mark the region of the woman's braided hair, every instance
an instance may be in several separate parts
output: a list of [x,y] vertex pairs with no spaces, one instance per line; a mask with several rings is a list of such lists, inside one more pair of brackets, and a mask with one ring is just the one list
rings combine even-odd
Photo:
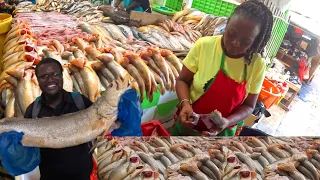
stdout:
[[251,47],[249,48],[245,54],[245,59],[250,63],[252,59],[254,53],[258,53],[263,54],[265,46],[266,46],[270,38],[273,26],[273,17],[272,13],[263,3],[258,1],[259,0],[251,0],[246,2],[245,2],[238,6],[235,10],[233,14],[234,15],[236,15],[248,17],[253,20],[257,22],[260,26],[260,33],[259,33]]

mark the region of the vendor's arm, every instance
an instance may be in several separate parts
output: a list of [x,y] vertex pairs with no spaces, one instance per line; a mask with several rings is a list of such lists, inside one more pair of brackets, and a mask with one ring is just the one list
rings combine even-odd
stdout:
[[134,9],[141,6],[141,2],[140,4],[139,1],[135,1],[137,0],[133,1],[131,5],[129,5],[126,9],[127,12],[129,12]]
[[239,107],[229,116],[227,118],[229,121],[228,127],[234,125],[235,125],[241,121],[247,118],[253,112],[257,101],[258,95],[259,94],[249,94],[247,98],[245,100],[243,104]]
[[192,48],[183,62],[184,65],[177,79],[176,84],[176,89],[180,104],[180,111],[181,109],[179,116],[180,121],[187,127],[191,128],[193,127],[190,116],[191,116],[193,111],[189,101],[190,101],[190,87],[193,81],[194,74],[197,72],[198,68],[199,43],[197,41],[196,43],[193,48]]
[[253,75],[254,76],[250,85],[249,93],[247,97],[241,106],[240,106],[230,115],[227,118],[229,121],[228,125],[230,126],[235,125],[239,122],[247,118],[254,110],[259,94],[261,90],[262,86],[265,76],[265,72],[266,66],[264,60],[260,57],[256,59],[255,58],[255,63],[253,69],[254,69],[252,73]]

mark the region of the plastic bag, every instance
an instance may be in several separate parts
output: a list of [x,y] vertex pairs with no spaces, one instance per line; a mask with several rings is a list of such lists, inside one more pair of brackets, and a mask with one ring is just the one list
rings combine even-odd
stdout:
[[118,119],[121,123],[121,124],[120,128],[113,131],[112,131],[111,135],[114,136],[142,136],[141,123],[141,118],[143,114],[143,113],[137,92],[133,89],[129,89],[121,96],[120,101],[118,107],[119,112],[118,113]]
[[0,134],[0,150],[1,162],[3,166],[8,172],[9,173],[14,176],[18,176],[30,172],[36,168],[39,165],[40,161],[40,152],[39,148],[30,147],[26,147],[22,145],[20,141],[21,141],[23,135],[24,134],[20,132],[10,131],[11,132],[7,132]]

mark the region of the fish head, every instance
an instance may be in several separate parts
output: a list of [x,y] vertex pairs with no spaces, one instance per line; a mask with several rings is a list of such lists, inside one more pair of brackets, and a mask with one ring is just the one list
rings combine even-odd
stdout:
[[51,62],[47,62],[49,63],[42,64],[36,68],[36,74],[40,89],[44,94],[45,95],[52,96],[56,96],[63,91],[63,78],[62,71],[60,63]]
[[100,54],[98,57],[97,55],[97,59],[106,64],[107,64],[113,61],[114,60],[114,56],[112,54],[108,53],[104,53]]
[[83,69],[85,67],[87,62],[85,58],[75,58],[77,59],[73,59],[69,61],[70,63],[71,64],[81,69]]

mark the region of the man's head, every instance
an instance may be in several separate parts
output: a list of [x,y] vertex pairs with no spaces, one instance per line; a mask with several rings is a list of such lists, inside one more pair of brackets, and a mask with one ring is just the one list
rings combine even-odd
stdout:
[[35,73],[41,90],[44,94],[45,95],[50,96],[54,96],[59,94],[63,89],[63,79],[62,72],[63,70],[61,65],[57,60],[50,58],[43,58],[38,64],[35,69]]

